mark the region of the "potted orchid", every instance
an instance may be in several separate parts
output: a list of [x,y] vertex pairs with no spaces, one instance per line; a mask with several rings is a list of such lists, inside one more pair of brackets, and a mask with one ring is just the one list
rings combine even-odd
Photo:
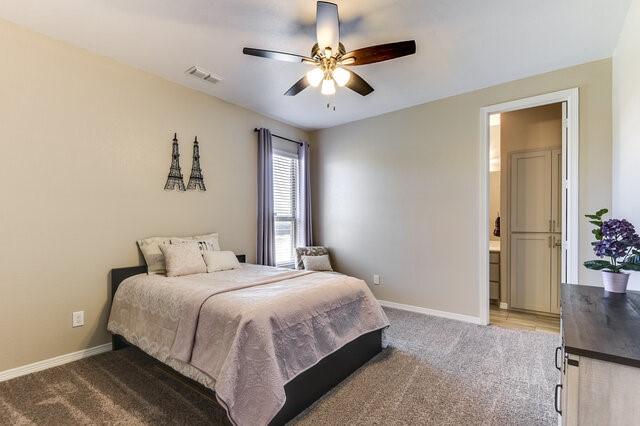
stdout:
[[640,271],[640,237],[631,223],[624,219],[613,219],[603,220],[602,216],[607,213],[608,209],[602,209],[593,214],[586,215],[590,223],[597,227],[591,231],[597,240],[591,243],[597,258],[608,258],[608,260],[602,259],[586,261],[583,265],[589,269],[602,271],[602,277],[605,290],[617,293],[625,293],[629,277],[628,273],[621,272],[625,270]]

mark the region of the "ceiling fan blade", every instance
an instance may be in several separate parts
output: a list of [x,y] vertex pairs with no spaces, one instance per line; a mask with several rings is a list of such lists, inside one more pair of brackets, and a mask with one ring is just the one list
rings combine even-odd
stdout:
[[331,48],[334,53],[338,52],[339,44],[339,27],[338,6],[333,3],[322,1],[317,1],[316,28],[316,32],[319,51],[324,53],[324,49],[328,47]]
[[283,61],[298,63],[309,61],[313,63],[313,59],[303,56],[289,53],[267,50],[251,48],[246,48],[242,49],[244,54],[254,56]]
[[362,65],[385,61],[417,53],[416,52],[416,44],[414,40],[405,41],[367,47],[349,52],[342,56],[340,60],[346,65]]
[[371,87],[362,77],[350,70],[351,75],[348,81],[345,86],[358,93],[363,96],[366,96],[375,90]]
[[309,86],[309,82],[307,80],[306,75],[299,80],[286,92],[285,93],[286,96],[294,96],[301,92],[302,91],[307,87]]

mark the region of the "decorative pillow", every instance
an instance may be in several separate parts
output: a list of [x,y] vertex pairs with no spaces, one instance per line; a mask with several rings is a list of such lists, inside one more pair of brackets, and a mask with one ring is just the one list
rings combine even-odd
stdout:
[[319,255],[317,256],[302,256],[303,265],[305,270],[312,271],[333,271],[328,255]]
[[195,237],[189,238],[171,238],[170,241],[171,244],[180,244],[191,243],[195,242],[203,254],[206,251],[219,251],[220,248],[217,236],[214,238],[207,238],[209,239]]
[[220,250],[218,238],[218,232],[210,234],[192,237],[152,237],[137,241],[137,243],[145,259],[147,266],[148,275],[155,274],[166,274],[165,260],[162,252],[160,246],[164,244],[175,244],[197,240],[199,243],[201,250]]
[[204,241],[210,242],[213,246],[215,251],[216,250],[221,250],[219,242],[219,234],[217,233],[210,233],[212,234],[200,235],[199,235],[192,237],[193,240]]
[[213,272],[236,269],[242,267],[236,256],[232,251],[204,251],[202,255],[206,264],[207,268],[207,272]]
[[161,245],[170,243],[171,237],[150,237],[142,240],[138,240],[137,243],[144,257],[147,267],[148,274],[166,274],[166,269],[165,262],[163,254],[160,248]]
[[191,243],[177,244],[164,244],[159,247],[164,255],[167,272],[166,273],[168,277],[180,276],[207,272],[207,268],[198,245],[195,241]]
[[311,246],[307,247],[296,247],[296,269],[305,269],[303,263],[302,256],[310,256],[329,255],[329,251],[327,247],[321,246]]

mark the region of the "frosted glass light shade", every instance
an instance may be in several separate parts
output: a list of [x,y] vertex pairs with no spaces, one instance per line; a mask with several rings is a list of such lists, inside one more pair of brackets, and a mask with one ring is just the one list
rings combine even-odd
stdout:
[[351,73],[345,69],[343,68],[336,68],[333,72],[333,78],[338,86],[342,87],[346,85],[350,79],[351,75]]
[[306,75],[307,80],[311,86],[316,87],[320,84],[324,77],[324,73],[321,69],[316,67],[307,72]]
[[322,82],[321,93],[324,95],[331,95],[335,94],[336,91],[335,86],[333,79],[324,79]]

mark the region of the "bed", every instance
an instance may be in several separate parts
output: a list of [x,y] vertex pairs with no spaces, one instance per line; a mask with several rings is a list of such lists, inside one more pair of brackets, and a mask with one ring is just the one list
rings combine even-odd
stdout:
[[[389,323],[382,309],[362,280],[336,273],[296,271],[242,263],[240,269],[179,277],[169,277],[146,274],[146,267],[115,268],[111,274],[112,307],[108,327],[113,336],[114,350],[133,345],[177,372],[187,380],[207,390],[226,411],[233,424],[284,424],[378,353],[382,347],[382,331]],[[237,257],[244,263],[244,256]]]

